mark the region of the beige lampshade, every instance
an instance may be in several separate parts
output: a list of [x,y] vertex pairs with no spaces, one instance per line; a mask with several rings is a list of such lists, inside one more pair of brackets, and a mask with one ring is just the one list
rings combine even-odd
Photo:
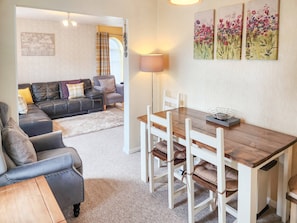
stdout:
[[144,72],[160,72],[164,70],[164,64],[163,55],[161,54],[149,54],[145,55],[141,55],[140,62],[140,70]]
[[189,5],[194,4],[199,2],[201,0],[169,0],[170,3],[177,5]]

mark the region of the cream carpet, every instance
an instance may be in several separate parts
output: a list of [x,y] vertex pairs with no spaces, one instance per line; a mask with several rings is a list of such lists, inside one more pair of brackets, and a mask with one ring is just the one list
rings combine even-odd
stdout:
[[53,120],[53,130],[56,131],[61,130],[64,138],[97,131],[123,125],[123,112],[115,108],[113,109],[104,111],[96,112],[88,114],[80,115]]
[[[187,223],[187,199],[186,194],[182,195],[176,202],[176,207],[172,210],[167,207],[167,189],[166,184],[159,184],[156,191],[153,194],[149,193],[149,185],[140,180],[140,153],[126,154],[123,151],[123,146],[124,128],[121,126],[96,132],[65,138],[64,143],[68,146],[72,146],[76,148],[82,159],[84,172],[85,184],[85,200],[81,205],[81,212],[78,218],[73,217],[72,206],[63,211],[68,223]],[[217,211],[211,212],[206,208],[203,212],[196,216],[195,223],[213,223],[217,222]],[[280,218],[274,214],[275,210],[271,207],[261,218],[258,222],[265,223],[276,223],[280,222]],[[209,194],[201,188],[197,188],[197,196],[199,200]],[[228,215],[227,222],[233,222],[234,218]]]

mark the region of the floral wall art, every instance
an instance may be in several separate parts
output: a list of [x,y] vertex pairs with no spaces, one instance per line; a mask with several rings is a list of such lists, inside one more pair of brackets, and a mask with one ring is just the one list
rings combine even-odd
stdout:
[[194,59],[213,59],[214,57],[214,10],[207,10],[209,11],[199,12],[195,13],[194,32]]
[[246,39],[246,59],[251,60],[276,60],[278,57],[278,45],[279,23],[279,0],[256,0],[248,2],[247,7],[247,16]]
[[216,59],[234,59],[241,60],[242,38],[242,29],[243,7],[242,3],[237,5],[229,6],[218,9],[217,30],[217,38]]

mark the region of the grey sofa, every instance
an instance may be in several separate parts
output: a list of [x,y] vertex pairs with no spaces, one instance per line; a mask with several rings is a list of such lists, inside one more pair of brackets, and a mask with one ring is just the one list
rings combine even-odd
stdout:
[[[104,100],[102,92],[93,88],[92,83],[90,79],[80,79],[76,80],[71,80],[51,82],[43,82],[28,84],[30,83],[19,84],[18,88],[21,89],[29,88],[33,99],[34,104],[28,104],[28,114],[19,114],[19,123],[21,128],[30,136],[34,136],[50,132],[52,132],[52,119],[60,118],[70,116],[84,114],[104,110],[103,103]],[[84,83],[84,96],[76,98],[69,99],[66,84],[69,84]]]
[[94,76],[93,78],[94,84],[94,88],[104,93],[104,105],[106,108],[106,105],[111,105],[117,103],[123,103],[124,101],[124,84],[122,83],[116,83],[114,75],[107,75],[105,76]]
[[8,105],[0,101],[0,127],[1,133],[0,138],[1,142],[0,155],[0,186],[12,184],[21,181],[39,176],[44,175],[59,205],[62,210],[72,205],[74,208],[74,216],[78,216],[80,209],[80,203],[84,201],[84,181],[82,174],[83,165],[79,155],[74,148],[65,146],[62,140],[62,136],[61,132],[54,132],[29,138],[17,125],[12,118],[8,116]]

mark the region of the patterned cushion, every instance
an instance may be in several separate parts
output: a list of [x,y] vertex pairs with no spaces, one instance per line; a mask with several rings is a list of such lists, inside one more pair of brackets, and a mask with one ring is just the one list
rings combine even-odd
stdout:
[[18,95],[21,95],[25,100],[27,104],[31,104],[33,103],[33,99],[29,88],[24,88],[26,89],[18,89]]
[[2,130],[2,134],[3,144],[5,149],[7,153],[10,157],[15,163],[15,164],[19,166],[25,164],[35,162],[37,161],[37,156],[34,148],[33,145],[29,139],[28,135],[26,135],[23,131],[16,123],[11,117],[5,126]]
[[[173,142],[174,157],[178,159],[185,159],[186,157],[186,148],[182,145],[176,142]],[[167,141],[164,140],[159,142],[155,145],[154,149],[156,149],[164,153],[165,154],[167,154]]]
[[[2,142],[0,145],[0,174],[2,174],[6,172],[7,170],[7,166],[4,155],[2,148]],[[0,136],[0,142],[2,141],[1,137],[1,133]]]
[[112,78],[110,79],[101,79],[99,80],[100,84],[100,86],[102,86],[104,90],[105,93],[112,93],[116,92],[116,88],[114,79]]
[[27,114],[28,110],[28,107],[26,102],[24,98],[20,95],[18,95],[18,113],[21,114]]
[[82,83],[78,83],[80,84],[66,84],[68,89],[69,95],[68,99],[69,98],[70,99],[82,97],[85,97],[84,92],[84,84]]
[[81,83],[81,80],[70,80],[68,81],[61,81],[59,82],[60,92],[61,93],[60,97],[64,99],[68,99],[69,95],[67,84],[76,84]]
[[[194,174],[204,180],[214,185],[217,185],[217,170],[216,172],[217,167],[216,166],[205,161],[200,161],[194,168]],[[235,169],[229,168],[231,167],[226,166],[225,170],[226,182],[226,191],[236,191],[238,188],[238,173]]]

